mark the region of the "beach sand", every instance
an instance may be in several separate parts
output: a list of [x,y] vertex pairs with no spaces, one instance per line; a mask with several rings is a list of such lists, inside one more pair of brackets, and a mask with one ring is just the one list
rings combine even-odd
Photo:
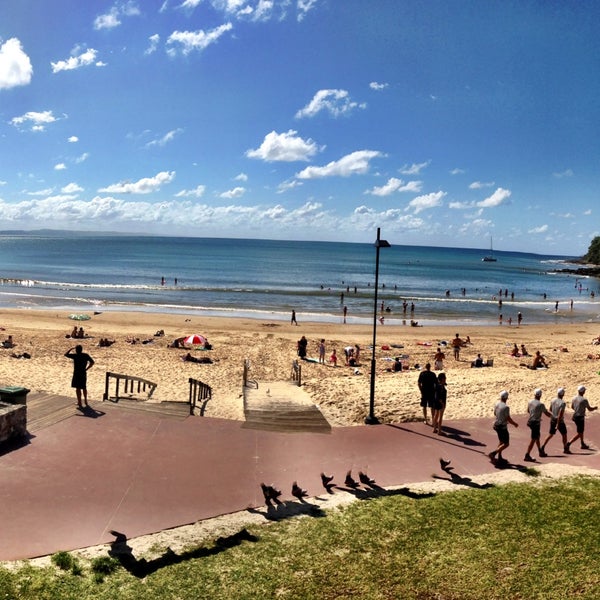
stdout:
[[[213,396],[206,408],[206,416],[243,420],[242,381],[244,360],[250,360],[250,378],[262,383],[289,380],[293,360],[297,359],[296,343],[302,334],[309,340],[307,356],[316,358],[318,341],[325,337],[328,358],[335,347],[339,356],[338,367],[302,361],[302,387],[332,426],[362,425],[369,409],[372,326],[320,323],[303,323],[300,314],[298,327],[288,323],[236,318],[202,317],[144,312],[103,312],[82,323],[70,320],[66,311],[5,310],[0,317],[5,336],[11,334],[16,344],[14,349],[0,349],[0,384],[26,387],[33,392],[41,391],[75,397],[71,386],[72,363],[63,354],[79,342],[94,359],[96,364],[88,373],[89,400],[102,401],[106,371],[136,376],[158,383],[151,401],[173,400],[186,401],[188,397],[188,379],[192,377],[212,386]],[[445,419],[480,417],[492,417],[492,411],[501,389],[510,391],[509,403],[513,414],[523,414],[535,388],[540,387],[544,392],[543,399],[548,405],[558,387],[566,387],[566,398],[571,398],[580,384],[586,385],[592,406],[596,404],[600,361],[588,358],[588,354],[600,353],[600,347],[590,343],[600,329],[596,323],[471,327],[417,327],[381,325],[377,328],[375,414],[383,422],[400,422],[422,418],[417,380],[419,371],[415,366],[431,362],[439,342],[446,341],[444,371],[447,375],[448,402]],[[195,357],[211,357],[213,364],[182,362],[187,350],[167,348],[172,339],[193,333],[205,335],[213,346],[212,350],[190,350]],[[520,363],[531,364],[533,358],[514,358],[509,354],[514,343],[525,345],[531,354],[540,349],[550,363],[547,370],[530,370]],[[362,350],[359,371],[344,365],[343,347],[359,343]],[[456,333],[470,337],[471,344],[462,349],[459,362],[453,359],[450,342]],[[409,355],[403,362],[409,369],[400,373],[387,372],[395,355]],[[74,325],[83,326],[89,338],[77,341],[67,337]],[[477,354],[494,361],[492,368],[470,368]],[[97,347],[101,337],[116,341],[111,347]],[[31,355],[30,359],[10,357],[25,352]],[[164,330],[164,337],[154,337],[157,330]],[[128,343],[127,338],[137,338],[139,343]],[[297,389],[290,385],[290,396]]]

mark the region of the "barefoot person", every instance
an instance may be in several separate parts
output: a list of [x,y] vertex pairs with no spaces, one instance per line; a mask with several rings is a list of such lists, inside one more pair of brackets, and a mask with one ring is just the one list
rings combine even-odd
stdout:
[[498,448],[488,454],[490,459],[500,465],[505,461],[502,456],[502,452],[509,447],[510,440],[507,426],[509,423],[518,428],[518,424],[510,416],[510,410],[507,404],[509,395],[508,391],[502,391],[499,400],[495,405],[494,412],[496,418],[493,427],[497,434],[499,442]]
[[71,386],[76,389],[76,394],[78,407],[82,409],[82,392],[83,394],[83,400],[86,407],[88,406],[87,397],[87,370],[91,368],[94,364],[94,360],[86,353],[84,353],[81,345],[77,345],[66,352],[64,356],[73,360],[73,374]]

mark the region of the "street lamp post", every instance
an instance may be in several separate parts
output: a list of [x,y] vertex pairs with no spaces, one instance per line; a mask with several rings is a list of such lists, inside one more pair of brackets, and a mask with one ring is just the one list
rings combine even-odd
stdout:
[[373,330],[372,351],[371,366],[369,414],[365,419],[365,424],[380,424],[374,413],[375,383],[376,371],[376,336],[377,320],[378,298],[379,257],[380,248],[386,248],[391,247],[388,241],[380,239],[380,228],[377,228],[377,238],[375,243],[376,253],[375,276],[374,302],[373,317]]

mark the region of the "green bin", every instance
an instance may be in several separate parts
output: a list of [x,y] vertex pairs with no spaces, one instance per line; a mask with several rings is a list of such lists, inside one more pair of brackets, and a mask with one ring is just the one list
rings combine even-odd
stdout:
[[31,391],[26,388],[18,386],[8,386],[0,388],[0,401],[11,404],[19,404],[26,405],[27,394]]

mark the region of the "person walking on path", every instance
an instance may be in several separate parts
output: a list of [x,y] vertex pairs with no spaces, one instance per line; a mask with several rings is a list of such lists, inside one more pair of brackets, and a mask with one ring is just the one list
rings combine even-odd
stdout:
[[442,431],[442,424],[443,416],[446,406],[447,395],[446,382],[446,377],[445,373],[439,373],[437,377],[436,391],[434,403],[432,409],[432,416],[433,434],[444,435]]
[[496,418],[493,427],[497,434],[499,442],[498,448],[488,454],[489,458],[496,464],[500,465],[506,462],[502,456],[502,452],[509,447],[510,441],[508,426],[509,423],[518,428],[518,424],[510,417],[510,409],[507,404],[509,394],[507,390],[501,391],[500,398],[494,408],[494,414]]
[[545,450],[540,446],[541,426],[542,414],[552,418],[552,413],[549,412],[541,401],[542,390],[538,388],[535,390],[533,399],[529,401],[528,408],[529,418],[527,424],[531,431],[531,438],[525,455],[524,460],[528,462],[535,462],[535,459],[530,455],[534,445],[537,446],[540,457],[547,457]]
[[77,404],[79,408],[83,408],[82,399],[82,394],[85,406],[88,407],[87,386],[87,371],[94,365],[94,361],[88,353],[84,353],[81,345],[77,345],[66,352],[64,356],[73,360],[73,373],[71,387],[76,389]]
[[597,407],[591,407],[588,400],[584,396],[586,389],[582,384],[578,389],[578,395],[573,398],[571,406],[574,412],[573,416],[573,420],[576,426],[577,433],[570,442],[568,442],[566,446],[567,450],[570,450],[570,446],[578,439],[581,441],[581,449],[588,450],[589,446],[584,441],[585,416],[586,410],[593,411],[597,410]]
[[571,453],[567,446],[567,428],[564,419],[564,414],[566,407],[566,403],[564,400],[565,389],[561,387],[557,391],[557,396],[550,402],[550,411],[552,415],[550,425],[549,433],[541,447],[541,449],[545,454],[545,448],[548,443],[553,437],[558,429],[562,437],[563,447],[563,452],[569,454]]
[[433,421],[433,408],[435,400],[437,383],[437,376],[432,372],[430,363],[427,363],[424,370],[419,374],[418,381],[418,386],[421,393],[421,397],[420,406],[422,406],[424,423],[428,423],[427,409],[431,407],[432,417]]

